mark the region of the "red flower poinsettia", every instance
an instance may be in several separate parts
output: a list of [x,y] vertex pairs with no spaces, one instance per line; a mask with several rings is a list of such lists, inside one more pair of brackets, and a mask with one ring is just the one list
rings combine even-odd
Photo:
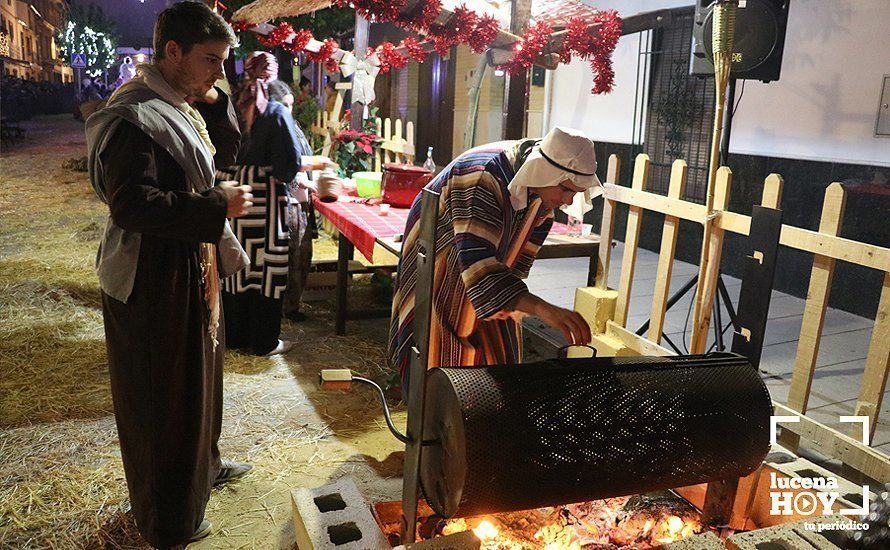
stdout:
[[336,134],[332,140],[331,157],[341,168],[346,175],[359,171],[365,171],[370,169],[375,147],[383,139],[379,136],[372,133],[347,129]]

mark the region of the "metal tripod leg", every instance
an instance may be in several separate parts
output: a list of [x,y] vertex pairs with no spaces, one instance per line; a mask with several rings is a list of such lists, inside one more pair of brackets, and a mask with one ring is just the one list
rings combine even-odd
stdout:
[[[674,305],[691,289],[695,286],[698,280],[698,275],[695,275],[687,281],[683,286],[670,297],[666,303],[665,311],[669,310]],[[636,334],[642,336],[648,330],[651,320],[648,320],[636,330]]]
[[[723,338],[724,329],[722,325],[720,310],[721,296],[724,303],[731,323],[735,330],[739,328],[736,312],[732,304],[731,298],[724,284],[721,272],[718,276],[718,293],[715,297],[714,305],[715,311],[713,317],[715,321],[715,338],[718,343],[717,349],[721,351],[726,348]],[[698,275],[694,275],[666,301],[665,311],[667,311],[681,299],[690,290],[695,287],[698,281]],[[649,328],[651,322],[651,318],[641,325],[636,331],[637,335],[643,336]],[[662,339],[666,341],[674,351],[678,354],[682,353],[676,345],[668,338],[666,334],[662,333]]]

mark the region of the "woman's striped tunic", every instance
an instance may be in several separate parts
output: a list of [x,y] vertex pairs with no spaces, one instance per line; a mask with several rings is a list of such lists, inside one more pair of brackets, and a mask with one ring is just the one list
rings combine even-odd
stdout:
[[[519,166],[517,161],[521,143],[524,151],[530,142],[508,141],[481,146],[464,153],[443,170],[427,187],[440,193],[436,251],[432,323],[430,329],[429,367],[521,363],[521,324],[513,319],[491,319],[493,315],[510,307],[518,296],[528,290],[524,282],[535,258],[553,223],[552,211],[538,212],[539,199],[520,211],[513,208],[507,187]],[[392,364],[400,369],[404,393],[414,331],[414,306],[416,275],[416,249],[419,227],[421,201],[419,195],[409,213],[395,287],[391,321],[389,353]]]

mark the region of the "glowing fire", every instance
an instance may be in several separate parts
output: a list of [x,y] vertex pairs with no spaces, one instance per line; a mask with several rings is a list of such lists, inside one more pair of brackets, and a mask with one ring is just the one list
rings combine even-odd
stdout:
[[448,520],[442,530],[443,535],[472,530],[482,543],[482,550],[581,550],[586,547],[601,545],[620,548],[648,549],[689,537],[702,530],[697,514],[686,511],[668,512],[662,508],[624,508],[628,498],[621,498],[519,512],[500,514],[495,516]]
[[475,535],[482,541],[493,539],[500,535],[498,530],[489,520],[483,520],[478,526],[472,529]]

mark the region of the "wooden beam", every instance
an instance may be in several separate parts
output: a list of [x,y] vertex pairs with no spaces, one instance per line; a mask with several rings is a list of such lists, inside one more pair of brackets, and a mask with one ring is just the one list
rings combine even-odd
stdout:
[[[870,244],[788,225],[783,225],[780,237],[780,245],[878,270],[884,272],[890,271],[890,248]],[[707,219],[706,208],[702,205],[675,199],[648,192],[641,193],[625,187],[604,183],[604,198],[618,203],[641,206],[642,208],[694,222],[704,224]],[[715,226],[726,231],[742,235],[750,235],[750,216],[728,211],[719,212],[714,222]]]
[[[663,224],[663,231],[656,276],[654,293],[650,319],[649,340],[657,344],[661,341],[666,311],[666,304],[669,295],[671,278],[680,221],[676,216],[666,215]],[[672,165],[668,194],[669,198],[678,200],[682,197],[685,190],[687,171],[687,165],[685,161],[677,158]]]
[[796,227],[784,225],[780,238],[780,244],[793,248],[876,269],[883,271],[890,271],[890,248],[881,247],[839,237],[835,237]]
[[[596,272],[596,287],[604,290],[608,288],[608,281],[614,228],[615,206],[615,201],[604,196],[602,220],[601,219],[600,242]],[[619,178],[620,168],[620,159],[615,153],[609,156],[605,185],[615,186]]]
[[[788,407],[801,413],[806,413],[821,340],[823,327],[830,294],[835,265],[835,259],[815,254],[813,263],[805,307],[787,402]],[[846,197],[842,185],[834,182],[826,189],[819,228],[820,233],[836,235],[840,233],[843,217]],[[782,444],[794,451],[798,449],[799,438],[795,433],[783,432],[781,440]]]
[[705,206],[669,196],[667,197],[654,193],[637,190],[608,183],[604,183],[604,196],[609,199],[624,204],[638,206],[646,210],[652,211],[698,223],[704,224],[707,218],[707,211]]
[[[369,40],[370,24],[368,20],[356,13],[355,18],[354,49],[357,62],[365,58],[365,53],[368,49]],[[362,116],[364,111],[365,105],[354,101],[351,105],[350,118],[350,129],[356,131],[361,131],[363,121]]]
[[800,422],[778,423],[784,430],[788,430],[798,435],[810,443],[807,447],[824,455],[840,460],[845,464],[858,471],[882,483],[890,483],[890,457],[863,444],[858,440],[815,421],[780,403],[773,402],[775,416],[796,416],[800,418]]
[[[709,330],[714,299],[717,288],[723,244],[724,231],[710,221],[706,221],[703,236],[702,257],[700,262],[698,284],[696,289],[690,350],[694,354],[700,354],[705,352]],[[715,191],[713,207],[717,211],[724,211],[728,208],[732,176],[731,170],[725,166],[718,169],[715,184]]]
[[[616,309],[614,320],[622,327],[626,325],[633,281],[637,251],[640,235],[643,210],[642,206],[630,205],[628,214],[624,249]],[[639,191],[645,190],[649,172],[649,156],[640,153],[636,158],[633,175],[632,189]]]
[[[505,101],[503,132],[503,139],[522,139],[526,134],[525,129],[528,107],[528,69],[515,74],[508,74],[506,78]],[[516,34],[522,33],[531,18],[531,0],[511,0],[511,14],[510,31]]]
[[883,281],[883,288],[877,311],[875,325],[873,329],[858,399],[855,414],[869,417],[869,440],[873,438],[875,431],[890,368],[890,273],[885,273]]
[[[780,237],[780,245],[815,254],[883,271],[890,271],[890,248],[878,246],[788,225],[783,225]],[[730,212],[723,212],[716,221],[717,226],[724,230],[743,235],[748,235],[750,231],[750,217],[741,214]]]
[[611,320],[606,322],[606,335],[619,341],[626,347],[634,351],[637,355],[650,356],[661,356],[663,357],[676,355],[673,351],[663,347],[631,331]]

